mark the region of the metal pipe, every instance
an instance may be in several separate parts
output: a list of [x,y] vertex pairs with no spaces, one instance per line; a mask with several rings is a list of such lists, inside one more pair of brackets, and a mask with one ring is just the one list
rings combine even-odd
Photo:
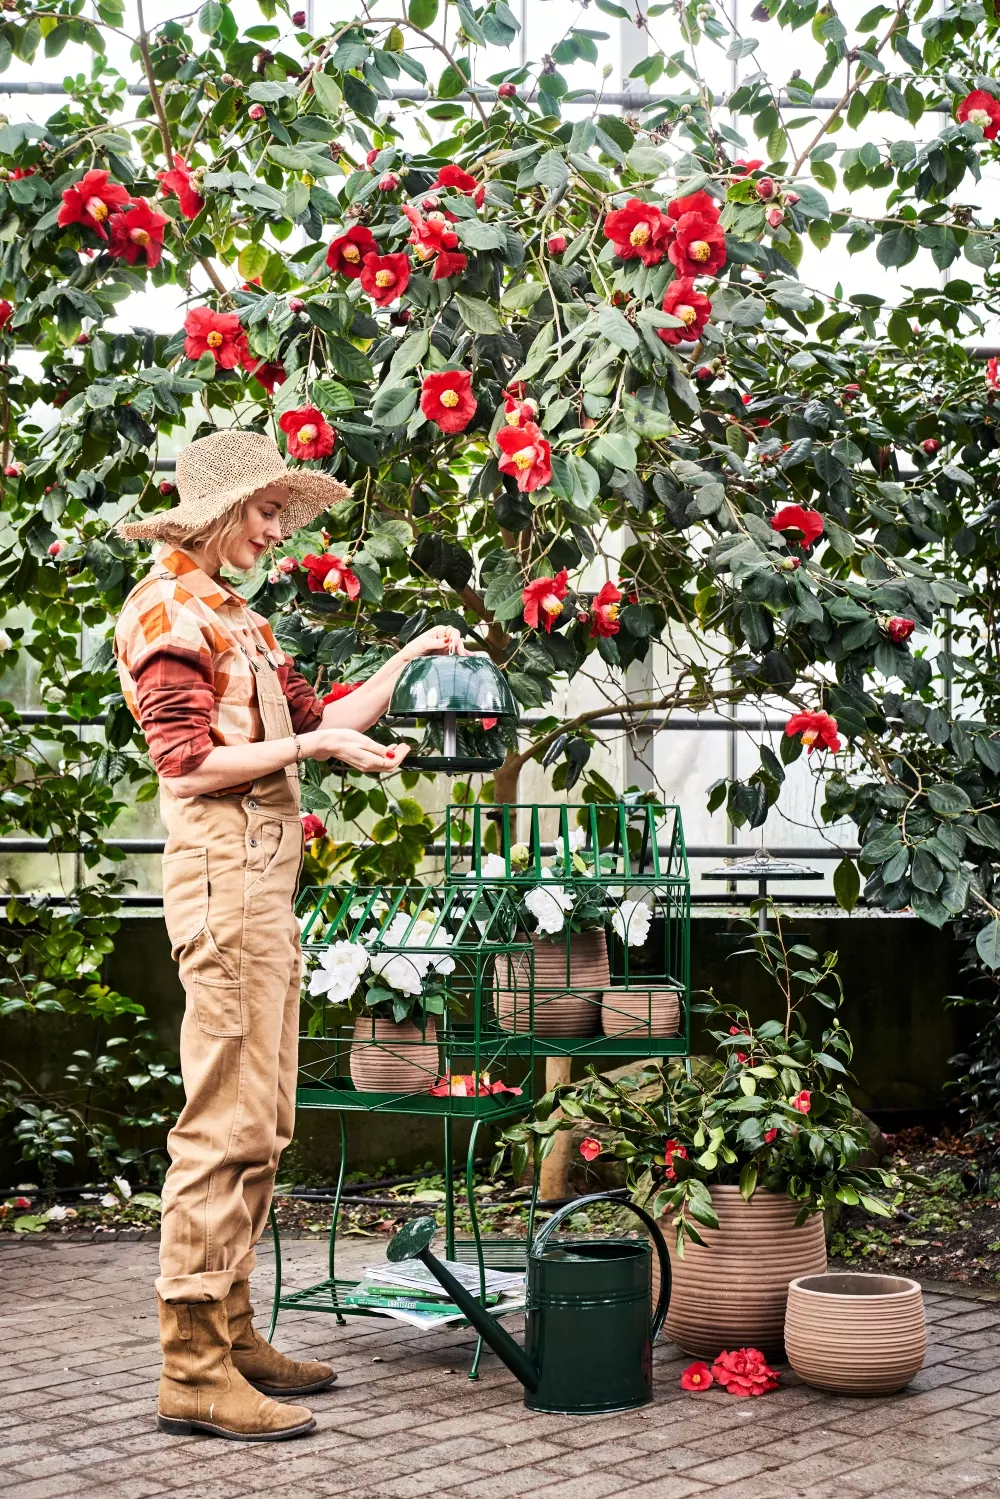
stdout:
[[[840,846],[825,844],[816,847],[804,846],[781,847],[774,852],[784,858],[835,859],[859,857],[859,846]],[[720,845],[688,845],[687,852],[689,858],[718,858],[731,859],[750,858],[760,853],[759,847],[752,848],[724,844]],[[41,838],[0,837],[0,854],[27,853],[60,853],[74,854],[76,850],[59,851],[51,849],[49,841]],[[166,841],[162,839],[106,839],[105,845],[125,853],[138,854],[151,854],[162,853]],[[442,857],[447,847],[442,843],[425,844],[425,854],[431,857]],[[553,856],[557,851],[554,844],[542,844],[539,849],[542,856]],[[668,845],[658,849],[662,858],[668,857],[672,850]],[[368,840],[359,840],[357,847],[364,848],[371,846]]]

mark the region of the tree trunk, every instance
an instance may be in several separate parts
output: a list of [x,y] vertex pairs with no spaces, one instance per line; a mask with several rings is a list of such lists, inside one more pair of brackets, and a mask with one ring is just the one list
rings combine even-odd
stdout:
[[517,802],[519,772],[521,767],[520,757],[508,753],[503,763],[494,773],[494,803],[511,805]]
[[[539,1198],[547,1201],[569,1197],[569,1173],[572,1132],[567,1130],[555,1133],[553,1148],[540,1165]],[[567,1057],[548,1057],[545,1063],[545,1086],[547,1091],[556,1086],[570,1081],[571,1059]],[[558,1113],[552,1117],[560,1117]]]

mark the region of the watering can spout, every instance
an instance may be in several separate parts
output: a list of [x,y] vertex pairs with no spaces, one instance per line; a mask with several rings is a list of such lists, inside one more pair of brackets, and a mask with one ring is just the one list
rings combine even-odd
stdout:
[[424,1217],[412,1221],[396,1234],[387,1247],[387,1259],[393,1263],[416,1258],[422,1262],[463,1312],[470,1323],[528,1391],[535,1392],[539,1385],[539,1371],[534,1363],[519,1345],[449,1271],[447,1267],[430,1253],[429,1246],[437,1230],[434,1218]]

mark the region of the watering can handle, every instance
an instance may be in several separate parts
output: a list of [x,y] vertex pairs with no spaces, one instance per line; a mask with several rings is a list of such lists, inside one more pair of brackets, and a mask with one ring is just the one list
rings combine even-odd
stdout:
[[530,1250],[531,1257],[540,1253],[553,1230],[566,1218],[592,1203],[608,1201],[627,1208],[637,1215],[651,1234],[658,1258],[660,1273],[660,1284],[659,1295],[651,1324],[651,1340],[656,1341],[669,1305],[671,1285],[671,1267],[663,1234],[654,1219],[643,1209],[631,1201],[609,1192],[593,1194],[576,1199],[555,1212],[536,1236]]

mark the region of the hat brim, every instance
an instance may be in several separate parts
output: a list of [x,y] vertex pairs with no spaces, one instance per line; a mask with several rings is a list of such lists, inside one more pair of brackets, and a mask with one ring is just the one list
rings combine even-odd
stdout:
[[205,529],[221,518],[232,508],[271,484],[280,484],[288,490],[289,500],[280,513],[281,535],[286,539],[312,522],[333,504],[349,496],[350,487],[318,471],[291,470],[279,478],[266,480],[225,492],[219,498],[218,507],[214,515],[206,517],[204,511],[195,517],[183,503],[139,521],[122,521],[114,530],[124,538],[131,540],[162,540],[175,538],[180,531],[192,534]]

